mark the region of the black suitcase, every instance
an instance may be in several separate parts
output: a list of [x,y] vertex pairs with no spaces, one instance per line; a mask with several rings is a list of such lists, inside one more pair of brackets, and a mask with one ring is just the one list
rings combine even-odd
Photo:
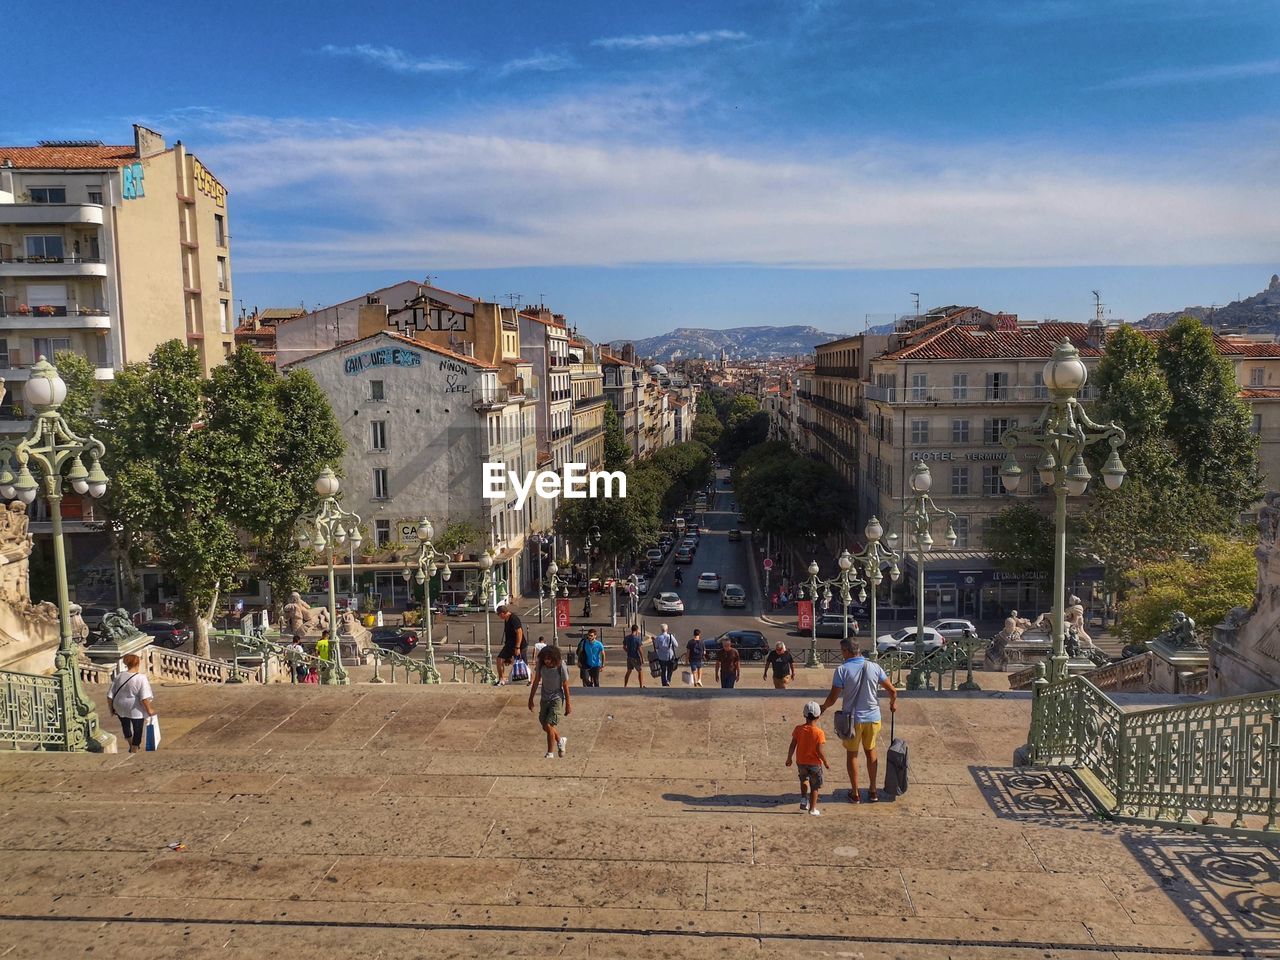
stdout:
[[891,799],[906,792],[908,788],[908,747],[904,740],[894,737],[894,730],[896,715],[891,712],[891,743],[887,752],[884,791],[885,799]]

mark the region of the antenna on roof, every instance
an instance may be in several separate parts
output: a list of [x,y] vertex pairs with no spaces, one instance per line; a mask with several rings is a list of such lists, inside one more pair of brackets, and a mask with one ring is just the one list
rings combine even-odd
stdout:
[[506,300],[510,308],[514,309],[521,299],[521,294],[517,293],[508,293],[501,296]]
[[424,283],[429,286],[434,286],[434,281],[438,279],[438,275],[426,274],[424,278]]
[[920,315],[920,294],[917,292],[913,292],[909,294],[914,298],[914,306],[915,310],[914,315],[917,319]]
[[1105,323],[1103,306],[1100,291],[1095,289],[1091,291],[1095,301],[1095,320],[1099,323]]

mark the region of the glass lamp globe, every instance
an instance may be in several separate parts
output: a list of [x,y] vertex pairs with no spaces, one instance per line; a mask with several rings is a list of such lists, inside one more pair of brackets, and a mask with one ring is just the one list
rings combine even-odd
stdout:
[[340,488],[340,484],[336,476],[329,467],[325,467],[321,472],[315,483],[315,491],[323,498],[335,497]]
[[1119,489],[1125,478],[1127,471],[1120,459],[1114,447],[1102,470],[1104,482],[1108,489],[1115,490]]
[[433,539],[434,530],[432,525],[428,518],[422,517],[417,526],[417,535],[420,541],[429,541]]
[[883,527],[877,517],[873,516],[864,529],[865,538],[870,542],[878,542],[884,533]]
[[494,559],[492,550],[486,550],[480,557],[478,561],[479,567],[483,570],[488,570],[493,567]]
[[930,471],[927,465],[922,461],[917,461],[912,473],[910,480],[910,484],[913,491],[917,494],[925,494],[930,491],[932,483],[932,479]]
[[407,583],[411,580],[412,572],[408,567],[404,567],[401,572],[402,579]]
[[452,577],[452,570],[446,562],[440,569],[440,574],[443,581],[449,581]]
[[1070,396],[1076,394],[1086,384],[1088,372],[1077,350],[1065,337],[1055,349],[1053,355],[1043,368],[1043,381],[1047,388],[1056,396]]
[[807,569],[810,576],[816,577],[819,571],[819,567],[815,561],[811,561]]
[[547,566],[547,573],[549,577],[555,577],[558,573],[560,568],[559,568],[558,564],[553,561]]
[[38,411],[55,409],[65,400],[67,388],[56,368],[43,357],[30,369],[30,378],[23,388],[23,394],[26,404]]
[[86,479],[88,495],[96,499],[105,495],[108,483],[108,478],[102,469],[100,461],[94,458]]
[[853,562],[849,550],[843,550],[838,559],[838,566],[843,571],[848,571],[851,567]]

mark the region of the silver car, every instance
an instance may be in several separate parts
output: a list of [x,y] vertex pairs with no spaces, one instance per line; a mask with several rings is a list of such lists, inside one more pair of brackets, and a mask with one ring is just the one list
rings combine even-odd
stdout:
[[972,622],[965,619],[945,618],[932,621],[926,626],[948,639],[961,639],[965,637],[967,631],[974,637],[978,637],[978,630]]

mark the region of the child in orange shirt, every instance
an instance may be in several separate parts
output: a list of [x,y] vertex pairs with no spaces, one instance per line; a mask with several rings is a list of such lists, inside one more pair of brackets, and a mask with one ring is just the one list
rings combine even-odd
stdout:
[[821,714],[821,706],[815,701],[810,701],[803,708],[805,723],[794,728],[786,765],[790,767],[794,759],[797,764],[802,793],[801,810],[815,816],[820,816],[818,791],[824,783],[823,768],[831,769],[823,751],[825,733],[818,725],[817,721]]

